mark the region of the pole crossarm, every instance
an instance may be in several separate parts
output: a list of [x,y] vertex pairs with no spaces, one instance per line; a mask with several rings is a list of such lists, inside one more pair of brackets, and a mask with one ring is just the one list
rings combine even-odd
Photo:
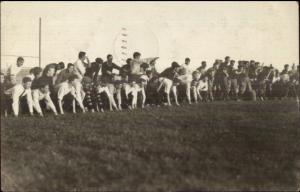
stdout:
[[20,55],[6,54],[0,56],[7,57],[19,57],[22,56],[20,57],[34,58],[40,58],[37,56],[32,56]]

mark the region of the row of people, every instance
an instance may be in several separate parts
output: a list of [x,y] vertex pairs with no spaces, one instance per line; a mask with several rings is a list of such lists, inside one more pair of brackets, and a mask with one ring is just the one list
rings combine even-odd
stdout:
[[[128,58],[125,65],[121,66],[114,63],[112,55],[108,55],[105,62],[100,58],[96,58],[94,62],[90,62],[85,52],[80,52],[76,63],[69,63],[66,68],[63,62],[49,64],[43,69],[36,67],[32,68],[29,73],[20,84],[16,84],[16,75],[24,63],[24,58],[18,58],[16,65],[10,67],[5,78],[1,72],[1,108],[4,115],[11,111],[13,115],[18,116],[20,111],[34,115],[34,111],[43,116],[46,110],[51,110],[55,115],[64,113],[65,109],[74,113],[79,109],[90,112],[109,110],[120,110],[127,108],[143,107],[147,105],[171,105],[172,99],[176,105],[185,101],[189,103],[201,101],[228,100],[237,100],[244,99],[247,95],[251,100],[256,100],[256,96],[262,100],[269,98],[284,98],[290,96],[299,97],[299,65],[296,69],[294,64],[290,70],[287,64],[281,73],[271,65],[266,67],[255,61],[238,61],[238,65],[235,69],[235,61],[226,56],[224,61],[217,59],[211,68],[206,69],[206,61],[202,62],[200,67],[195,70],[190,69],[190,59],[186,58],[184,64],[180,65],[176,62],[172,62],[171,66],[160,73],[156,69],[156,62],[158,58],[141,59],[141,55],[138,51],[133,54],[133,58]],[[112,72],[117,69],[118,75]]]

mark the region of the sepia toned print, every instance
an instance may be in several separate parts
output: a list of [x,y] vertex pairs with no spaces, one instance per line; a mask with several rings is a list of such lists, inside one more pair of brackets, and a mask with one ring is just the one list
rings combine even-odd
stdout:
[[300,115],[299,96],[300,92],[299,77],[299,8],[296,2],[105,2],[1,2],[1,191],[10,191],[250,191],[300,191]]

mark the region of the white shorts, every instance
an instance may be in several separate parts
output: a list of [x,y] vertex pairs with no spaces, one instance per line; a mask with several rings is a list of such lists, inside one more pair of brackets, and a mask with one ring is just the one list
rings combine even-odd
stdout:
[[170,93],[170,91],[173,85],[173,81],[167,78],[165,78],[161,77],[160,79],[159,77],[159,82],[163,84],[165,94],[166,93]]

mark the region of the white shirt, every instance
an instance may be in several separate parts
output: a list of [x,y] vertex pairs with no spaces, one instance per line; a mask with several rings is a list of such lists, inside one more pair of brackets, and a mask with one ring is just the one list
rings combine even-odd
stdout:
[[78,74],[80,79],[82,79],[82,78],[84,74],[86,69],[84,63],[79,59],[74,63],[76,71],[80,74]]
[[9,66],[8,71],[8,75],[11,76],[12,75],[17,76],[22,69],[22,66],[18,67],[17,64],[13,64]]
[[190,63],[189,65],[183,64],[180,66],[185,69],[186,69],[186,73],[188,74],[192,74],[192,70],[190,68]]
[[27,100],[27,102],[29,109],[30,113],[33,113],[33,105],[32,98],[31,89],[27,89],[25,90],[22,84],[16,84],[15,86],[5,91],[5,94],[11,96],[13,101],[12,106],[14,115],[16,115],[16,117],[19,113],[19,101],[21,97],[26,96]]
[[192,81],[192,70],[191,70],[189,65],[183,64],[180,66],[186,70],[186,74],[182,76],[181,80],[186,83],[188,83]]
[[274,76],[272,80],[272,83],[274,83],[280,80],[280,77],[279,76],[277,77]]
[[142,60],[134,59],[133,60],[131,64],[131,74],[136,75],[141,74],[141,69],[140,67],[143,62]]
[[204,82],[205,81],[201,80],[200,79],[198,87],[200,91],[208,91],[208,81]]
[[281,80],[285,82],[287,82],[291,79],[290,78],[288,74],[282,74],[280,77]]

